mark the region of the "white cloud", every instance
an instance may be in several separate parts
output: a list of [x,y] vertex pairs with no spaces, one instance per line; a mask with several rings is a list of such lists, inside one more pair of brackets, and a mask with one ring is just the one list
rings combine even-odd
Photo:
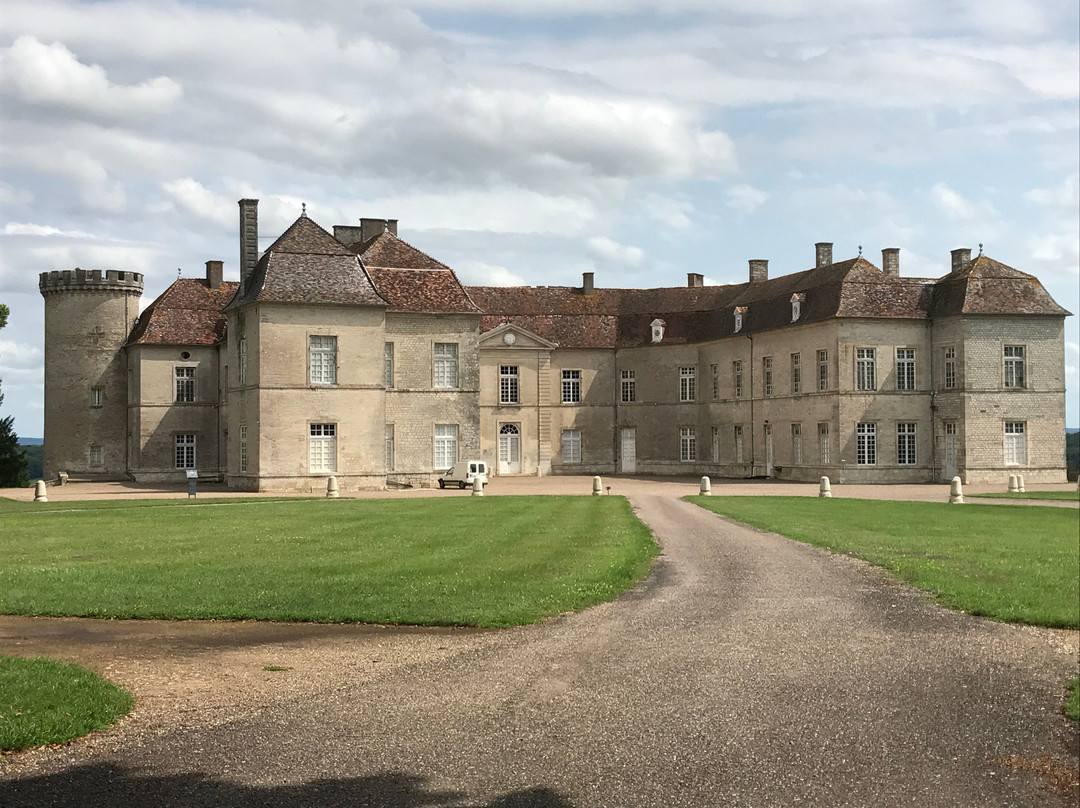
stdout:
[[1063,207],[1073,211],[1080,203],[1080,174],[1074,173],[1067,177],[1057,187],[1031,189],[1023,194],[1025,200],[1036,204],[1051,207]]
[[187,177],[163,183],[162,188],[171,200],[180,208],[199,218],[210,221],[230,230],[237,226],[238,216],[235,202],[213,193],[192,177]]
[[692,226],[691,216],[695,210],[694,205],[687,200],[653,193],[645,196],[640,203],[647,216],[673,229],[684,230]]
[[587,253],[598,266],[613,267],[638,267],[644,259],[644,252],[640,247],[623,245],[607,237],[602,236],[589,238],[586,244]]
[[3,235],[29,236],[36,237],[57,236],[67,238],[94,238],[93,234],[82,231],[72,230],[63,230],[51,225],[40,225],[29,223],[9,222],[3,228]]
[[726,193],[728,206],[745,213],[752,213],[769,198],[769,194],[748,184],[741,184],[728,187]]
[[996,212],[992,205],[985,201],[971,201],[945,184],[940,182],[933,186],[931,193],[932,200],[937,209],[950,220],[964,222],[971,222],[997,218],[1001,215]]
[[39,347],[33,344],[0,339],[0,368],[8,369],[27,368],[35,368],[42,362],[43,352]]
[[526,284],[525,279],[505,267],[474,260],[463,260],[453,268],[463,284],[473,286],[517,286]]

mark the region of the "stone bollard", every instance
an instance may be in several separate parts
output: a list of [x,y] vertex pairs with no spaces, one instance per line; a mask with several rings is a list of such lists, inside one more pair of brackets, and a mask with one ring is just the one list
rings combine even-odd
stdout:
[[471,496],[484,496],[483,485],[480,475],[473,476]]
[[711,479],[707,476],[702,476],[700,483],[700,495],[707,496],[711,496]]
[[602,481],[600,476],[594,476],[592,486],[592,493],[594,496],[602,494]]
[[819,498],[832,498],[831,488],[831,484],[828,476],[822,476],[820,479],[819,494]]
[[1008,478],[1008,492],[1015,493],[1019,491],[1019,487],[1018,482],[1017,475],[1011,473]]
[[335,476],[329,476],[327,484],[326,498],[338,498],[339,496],[338,482]]
[[1018,491],[1022,493],[1025,492],[1025,487],[1024,476],[1021,474],[1017,475]]
[[48,499],[46,491],[46,486],[43,480],[38,480],[35,486],[34,502],[48,502]]
[[951,483],[949,501],[950,504],[963,504],[964,502],[961,480],[959,476],[953,476]]

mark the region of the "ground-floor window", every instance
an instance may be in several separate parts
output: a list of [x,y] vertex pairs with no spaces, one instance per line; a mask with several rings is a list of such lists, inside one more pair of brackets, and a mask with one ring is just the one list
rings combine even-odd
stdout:
[[196,468],[196,435],[192,433],[182,433],[175,435],[175,468],[180,469],[192,469]]
[[696,432],[694,428],[690,427],[682,427],[679,432],[680,436],[680,459],[684,462],[692,462],[697,460],[696,449]]
[[385,467],[388,472],[394,470],[395,462],[395,448],[394,444],[395,440],[394,424],[385,424]]
[[803,460],[802,451],[802,441],[801,424],[791,424],[792,460],[793,464],[802,464]]
[[1026,422],[1004,422],[1004,463],[1008,465],[1023,465],[1027,464],[1026,449]]
[[734,425],[733,430],[734,449],[735,457],[735,462],[740,463],[744,462],[744,450],[743,425]]
[[458,424],[436,424],[434,439],[434,470],[441,471],[451,468],[457,460],[458,448]]
[[336,424],[329,423],[327,424],[310,424],[309,431],[309,471],[313,473],[336,472]]
[[711,432],[712,458],[712,462],[720,462],[720,431],[718,427],[712,427]]
[[824,465],[830,463],[830,428],[828,423],[818,423],[818,430],[819,454],[819,462]]
[[104,465],[104,458],[103,447],[99,445],[91,445],[89,449],[89,465],[92,467],[100,467]]
[[246,424],[239,424],[239,472],[247,472],[248,468],[248,454],[247,431]]
[[581,434],[580,430],[568,429],[562,431],[562,463],[581,463]]
[[856,436],[857,438],[857,463],[860,465],[876,465],[876,423],[861,422],[857,424]]
[[901,465],[916,465],[916,423],[897,423],[897,462]]

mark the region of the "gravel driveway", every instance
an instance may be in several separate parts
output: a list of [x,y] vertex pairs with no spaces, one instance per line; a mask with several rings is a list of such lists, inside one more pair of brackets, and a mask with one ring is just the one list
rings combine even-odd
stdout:
[[[620,806],[1076,806],[1078,730],[1060,715],[1063,682],[1077,671],[1077,634],[997,624],[942,609],[865,564],[738,525],[678,499],[690,486],[616,481],[665,548],[644,585],[615,602],[530,627],[499,631],[229,623],[170,623],[0,618],[0,650],[77,658],[136,691],[141,703],[117,728],[62,748],[11,756],[0,762],[0,805],[484,806],[506,808]],[[292,669],[268,673],[267,664]]]

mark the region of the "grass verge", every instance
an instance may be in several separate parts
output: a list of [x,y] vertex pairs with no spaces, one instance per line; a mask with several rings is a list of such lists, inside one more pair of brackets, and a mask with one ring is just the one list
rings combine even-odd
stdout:
[[1063,708],[1065,715],[1075,721],[1080,721],[1080,675],[1069,683],[1066,700]]
[[1010,492],[985,493],[964,495],[977,498],[1033,500],[1075,501],[1080,500],[1080,491],[1075,490],[1071,491],[1048,491]]
[[7,752],[21,750],[49,744],[60,744],[110,725],[127,713],[135,701],[131,694],[113,685],[95,673],[72,663],[65,663],[45,658],[26,659],[0,655],[0,750]]
[[4,540],[0,545],[0,613],[124,618],[235,619],[497,626],[522,624],[607,601],[636,584],[647,572],[659,548],[624,498],[586,497],[463,497],[402,500],[206,500],[70,503],[14,503],[4,506]]
[[1004,508],[999,506],[786,497],[694,497],[688,498],[700,506],[748,524],[797,540],[866,560],[887,569],[909,584],[932,592],[941,603],[955,609],[1003,621],[1064,628],[1080,628],[1080,543],[1077,539],[1077,512],[1065,508]]

